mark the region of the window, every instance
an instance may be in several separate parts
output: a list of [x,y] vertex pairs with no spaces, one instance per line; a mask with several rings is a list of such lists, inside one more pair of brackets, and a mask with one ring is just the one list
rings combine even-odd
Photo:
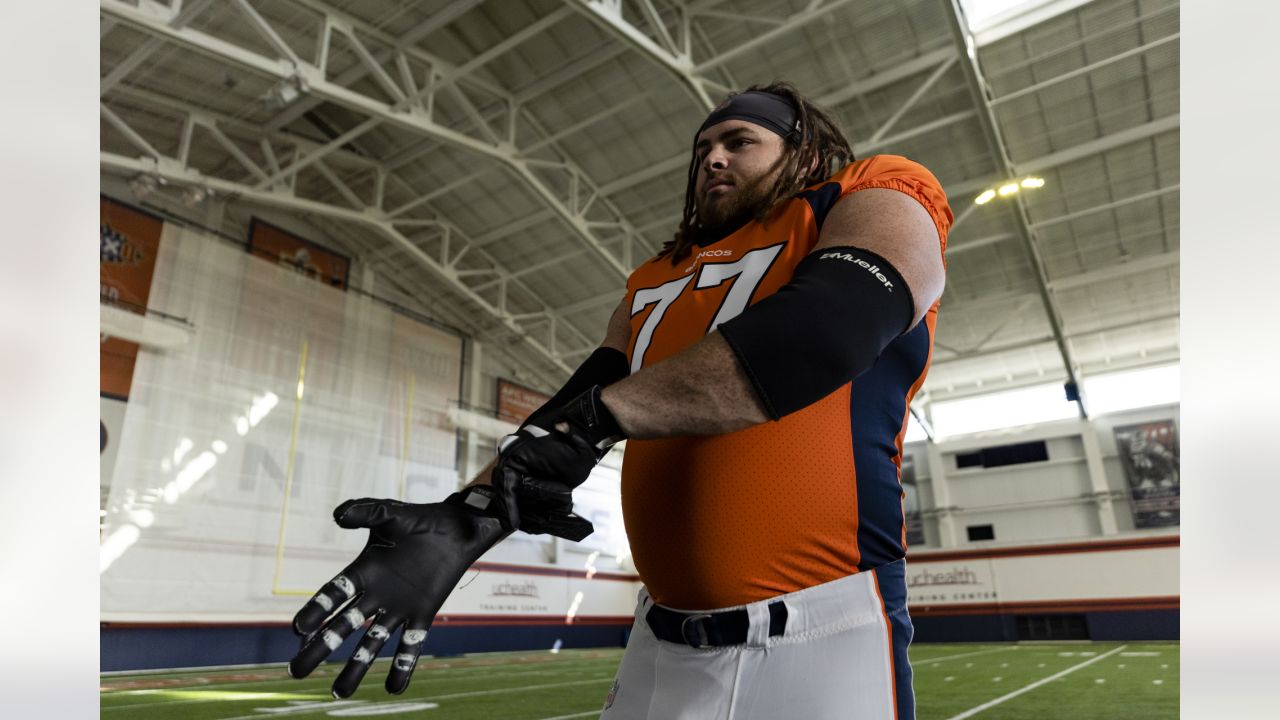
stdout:
[[960,0],[967,21],[978,47],[985,45],[1066,12],[1085,4],[1089,0]]
[[980,467],[989,468],[1043,461],[1048,461],[1047,445],[1045,441],[1028,442],[989,447],[966,453],[960,453],[955,456],[957,468]]
[[979,525],[967,526],[968,540],[972,542],[977,541],[990,540],[994,540],[995,537],[993,525],[989,524],[985,525]]
[[1062,384],[1052,383],[956,400],[933,403],[931,412],[935,439],[1010,427],[1067,419],[1078,417],[1077,404],[1067,400]]
[[1091,376],[1084,379],[1085,400],[1091,416],[1150,406],[1176,403],[1180,402],[1180,365],[1171,365]]

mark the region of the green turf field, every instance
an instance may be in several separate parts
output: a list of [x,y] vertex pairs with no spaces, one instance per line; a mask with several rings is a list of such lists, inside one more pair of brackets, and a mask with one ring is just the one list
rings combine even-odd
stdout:
[[[387,660],[377,662],[353,699],[332,701],[328,688],[341,664],[329,664],[301,682],[288,679],[282,665],[228,670],[102,677],[101,684],[101,719],[106,720],[177,718],[196,720],[254,720],[260,718],[395,717],[470,720],[554,720],[595,717],[609,688],[622,650],[602,649],[490,654],[422,660],[409,690],[402,696],[389,696],[381,688]],[[1175,643],[1067,643],[1059,644],[922,644],[911,647],[919,720],[946,720],[975,717],[991,720],[1140,720],[1178,717],[1179,646]]]

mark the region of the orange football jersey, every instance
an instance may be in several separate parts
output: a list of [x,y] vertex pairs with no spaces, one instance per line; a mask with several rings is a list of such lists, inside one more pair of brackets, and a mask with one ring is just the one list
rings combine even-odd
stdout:
[[[790,415],[729,434],[628,441],[622,471],[622,504],[635,564],[655,602],[683,609],[712,609],[743,604],[806,588],[894,561],[905,555],[905,528],[899,472],[909,401],[924,381],[931,357],[937,302],[918,325],[893,341],[869,370],[821,400]],[[903,157],[882,155],[855,161],[825,181],[797,194],[763,221],[753,221],[720,240],[693,249],[693,253],[673,266],[668,256],[651,259],[635,270],[628,280],[626,301],[632,316],[628,354],[632,373],[672,356],[788,282],[800,260],[814,248],[825,215],[841,197],[865,188],[889,188],[912,196],[926,208],[937,226],[942,253],[953,216],[938,180],[922,166]],[[856,318],[811,318],[815,322],[856,322]]]

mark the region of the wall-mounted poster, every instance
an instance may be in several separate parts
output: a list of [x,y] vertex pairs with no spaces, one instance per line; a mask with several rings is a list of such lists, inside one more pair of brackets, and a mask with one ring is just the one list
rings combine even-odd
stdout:
[[1180,524],[1180,468],[1178,431],[1172,419],[1118,427],[1114,431],[1120,458],[1128,482],[1135,527],[1139,528],[1175,526]]
[[254,217],[250,224],[247,248],[250,253],[337,288],[347,289],[350,261],[347,257],[264,222]]
[[919,488],[917,484],[913,457],[904,456],[902,461],[900,477],[904,495],[904,510],[906,529],[906,542],[908,547],[923,545],[925,541]]
[[[164,223],[159,217],[100,195],[100,301],[134,312],[145,313]],[[123,400],[128,397],[138,349],[137,343],[103,335],[100,345],[100,395]]]
[[497,381],[497,417],[501,420],[517,424],[521,423],[533,412],[550,400],[550,396],[499,377]]

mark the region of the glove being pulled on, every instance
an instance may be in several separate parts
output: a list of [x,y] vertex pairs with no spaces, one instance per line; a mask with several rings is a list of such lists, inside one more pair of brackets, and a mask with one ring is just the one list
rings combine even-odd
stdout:
[[547,413],[504,438],[499,447],[499,461],[491,476],[492,485],[502,496],[513,498],[511,505],[512,520],[520,530],[531,534],[548,533],[576,541],[588,536],[593,530],[591,523],[572,512],[572,491],[586,480],[593,468],[615,443],[626,438],[619,424],[601,400],[601,387],[593,386],[557,410]]

